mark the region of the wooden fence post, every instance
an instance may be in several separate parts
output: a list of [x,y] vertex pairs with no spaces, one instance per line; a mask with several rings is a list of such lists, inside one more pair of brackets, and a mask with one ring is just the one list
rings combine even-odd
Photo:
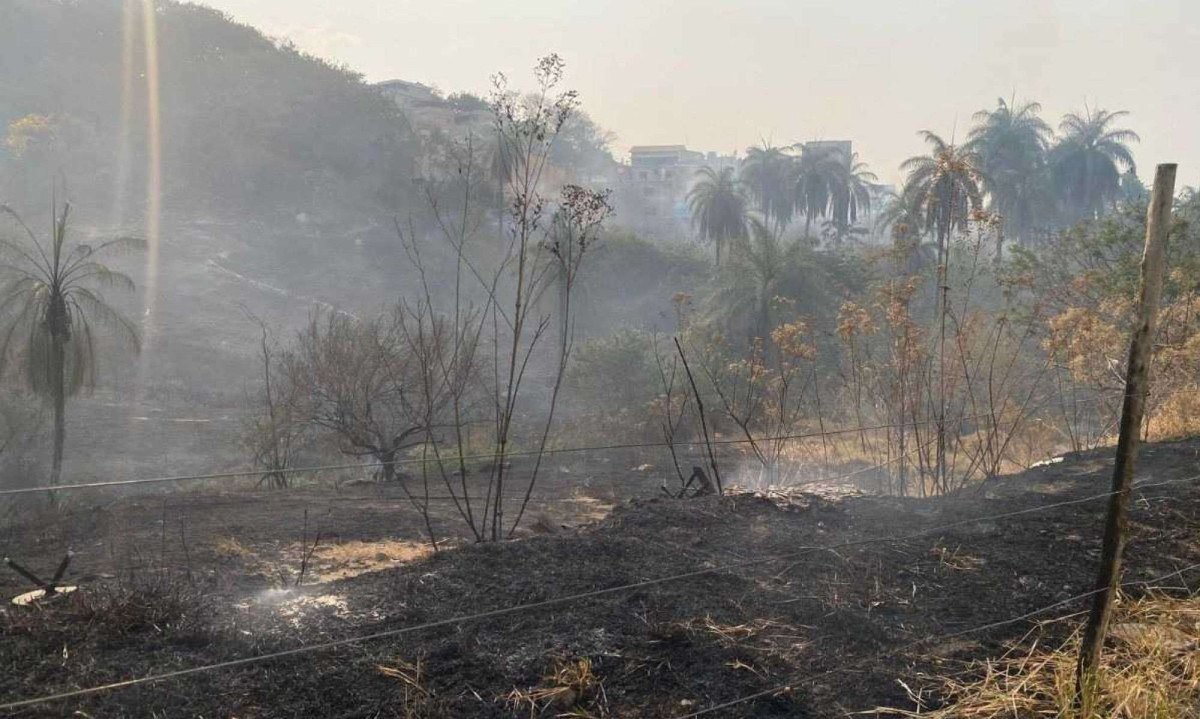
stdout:
[[1112,604],[1120,583],[1121,560],[1126,540],[1128,507],[1148,387],[1148,371],[1151,360],[1164,271],[1165,255],[1177,164],[1159,164],[1156,169],[1152,196],[1148,210],[1145,246],[1141,267],[1141,287],[1136,321],[1131,338],[1126,373],[1126,384],[1113,471],[1112,492],[1108,506],[1100,565],[1092,605],[1080,650],[1077,669],[1076,705],[1082,719],[1093,717],[1095,693],[1101,653],[1111,614]]

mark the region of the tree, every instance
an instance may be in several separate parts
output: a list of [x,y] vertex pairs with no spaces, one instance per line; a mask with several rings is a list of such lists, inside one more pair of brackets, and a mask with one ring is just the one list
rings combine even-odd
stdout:
[[337,438],[343,454],[370,457],[379,462],[384,481],[397,479],[396,462],[404,451],[426,442],[433,423],[429,409],[443,405],[444,396],[426,397],[422,387],[418,357],[406,344],[402,323],[404,308],[399,306],[390,313],[366,321],[333,311],[316,314],[299,334],[294,348],[281,356],[282,372],[275,391],[278,397],[293,396],[300,406],[287,410],[291,418],[326,430]]
[[[871,195],[878,182],[878,176],[870,170],[866,163],[860,161],[857,153],[852,153],[846,161],[834,164],[831,169],[833,178],[831,202],[831,220],[836,226],[852,229],[857,222],[860,214],[869,212],[871,207]],[[852,231],[848,234],[865,234]]]
[[1114,126],[1118,120],[1129,113],[1125,111],[1091,110],[1085,108],[1084,114],[1072,113],[1065,115],[1060,125],[1062,137],[1051,153],[1052,174],[1055,187],[1068,220],[1098,219],[1121,195],[1121,170],[1136,171],[1136,165],[1128,144],[1141,140],[1135,131]]
[[919,199],[926,231],[933,232],[937,241],[939,265],[944,261],[951,232],[965,227],[972,211],[980,209],[982,201],[977,155],[971,148],[948,143],[935,133],[926,130],[919,133],[930,147],[930,154],[911,157],[901,165],[901,170],[907,173],[905,194]]
[[965,148],[977,156],[985,190],[988,196],[988,209],[1004,218],[1007,227],[1012,234],[1023,239],[1034,229],[1048,220],[1052,206],[1046,201],[1050,194],[1047,182],[1047,155],[1053,130],[1038,116],[1042,106],[1037,102],[1010,103],[1000,98],[994,110],[981,110],[973,116],[975,123],[969,134]]
[[83,389],[94,387],[96,375],[96,337],[93,326],[104,326],[112,331],[113,337],[137,351],[140,347],[137,326],[106,303],[98,288],[104,287],[133,291],[135,285],[129,277],[96,261],[102,253],[143,246],[142,240],[122,236],[94,246],[82,243],[67,244],[70,205],[65,203],[60,213],[56,204],[52,206],[52,227],[48,242],[41,242],[13,209],[0,205],[0,213],[9,217],[22,229],[28,243],[0,236],[0,277],[6,278],[0,298],[0,364],[15,356],[21,365],[30,390],[51,403],[53,411],[53,453],[50,486],[59,485],[65,440],[66,400]]
[[765,222],[781,235],[783,230],[795,214],[796,207],[793,189],[795,180],[795,159],[779,147],[769,146],[765,144],[761,147],[750,147],[741,166],[740,175],[749,192],[757,201]]
[[729,322],[738,318],[751,318],[749,325],[749,339],[768,340],[771,329],[771,304],[776,295],[780,279],[795,270],[800,247],[796,242],[786,243],[759,217],[751,217],[748,236],[741,240],[730,254],[730,261],[724,271],[721,285],[713,299]]
[[[472,508],[465,483],[459,496],[447,481],[447,488],[476,539],[493,541],[512,536],[529,505],[554,424],[556,408],[574,343],[572,298],[582,264],[598,238],[601,226],[611,212],[607,194],[571,184],[560,185],[556,201],[544,193],[556,184],[548,174],[555,141],[579,108],[577,92],[559,89],[566,66],[557,54],[541,57],[534,69],[537,91],[524,95],[510,89],[503,74],[494,76],[490,103],[501,161],[492,165],[498,172],[503,203],[497,210],[501,241],[481,272],[466,254],[467,239],[475,233],[471,220],[470,147],[457,171],[464,177],[461,217],[442,216],[438,223],[455,254],[455,305],[445,321],[454,331],[448,346],[447,356],[432,366],[454,368],[450,375],[464,375],[480,342],[490,356],[479,363],[487,368],[491,463],[487,468],[482,508]],[[464,463],[471,434],[453,391],[448,398],[427,404],[453,410],[450,456]],[[527,470],[512,468],[509,460],[517,442],[527,439],[534,452],[521,492],[515,518],[504,516],[513,496],[504,491]],[[466,268],[485,294],[481,306],[464,304],[458,283]],[[427,307],[435,306],[414,233],[404,241],[421,277]],[[555,313],[542,312],[544,295],[556,287],[558,292],[559,341],[555,347],[549,337]],[[544,372],[543,394],[535,401],[540,418],[528,424],[523,419],[532,416],[528,387],[537,381],[528,374],[535,367]],[[431,440],[438,472],[445,478],[446,468],[436,442]],[[519,435],[528,428],[534,436]]]
[[725,167],[718,171],[706,165],[697,172],[697,180],[688,193],[687,200],[693,223],[702,240],[712,242],[715,248],[716,265],[720,265],[722,248],[728,241],[745,237],[748,219],[747,208],[747,199],[732,167]]
[[262,368],[262,387],[249,398],[254,411],[243,423],[243,442],[255,465],[263,470],[259,483],[278,489],[284,489],[290,485],[289,470],[295,451],[301,447],[309,428],[308,423],[295,412],[305,405],[299,394],[303,389],[300,383],[281,381],[280,349],[265,321],[247,312],[248,318],[258,325],[260,333],[259,356]]
[[809,237],[812,220],[816,217],[824,217],[830,209],[837,184],[838,164],[850,160],[839,153],[826,148],[799,145],[800,154],[795,162],[792,178],[796,209],[805,216],[804,236]]
[[829,217],[834,223],[847,229],[856,223],[859,213],[869,211],[871,191],[878,178],[864,163],[859,161],[857,153],[847,154],[838,147],[809,144],[801,144],[793,147],[800,152],[794,161],[792,177],[796,211],[805,216],[804,236],[809,237],[813,219]]
[[912,157],[900,167],[908,173],[906,191],[916,194],[922,200],[926,230],[934,232],[937,244],[938,314],[939,329],[937,414],[936,428],[937,438],[936,482],[941,486],[948,486],[946,455],[946,379],[945,364],[949,282],[947,276],[950,235],[956,230],[964,229],[972,214],[981,209],[980,177],[977,168],[978,158],[970,148],[957,146],[927,130],[920,133],[932,149],[929,155]]

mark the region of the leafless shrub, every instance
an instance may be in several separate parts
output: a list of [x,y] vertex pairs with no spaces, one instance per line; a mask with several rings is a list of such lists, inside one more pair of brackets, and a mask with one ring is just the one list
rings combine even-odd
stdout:
[[287,488],[290,484],[289,468],[295,452],[302,447],[309,436],[310,427],[303,417],[297,416],[297,410],[301,407],[300,396],[302,385],[291,381],[281,372],[280,359],[281,350],[264,321],[251,315],[250,319],[258,325],[260,331],[259,358],[262,370],[262,383],[257,392],[250,394],[252,413],[243,422],[242,440],[255,466],[263,470],[260,482],[277,489]]
[[[434,436],[432,423],[426,422],[424,460],[430,460],[477,541],[509,538],[520,523],[535,486],[552,429],[563,380],[573,346],[572,295],[582,263],[610,211],[606,194],[566,183],[554,202],[547,198],[549,159],[556,137],[578,107],[577,93],[558,90],[563,71],[562,59],[553,54],[539,61],[535,69],[538,90],[527,96],[510,90],[502,74],[495,77],[491,102],[497,145],[492,171],[500,186],[496,222],[501,234],[501,246],[482,253],[476,247],[481,233],[477,203],[486,173],[480,172],[473,138],[462,148],[454,181],[462,201],[449,211],[430,193],[430,204],[442,237],[453,251],[454,293],[449,309],[434,296],[418,237],[397,225],[398,233],[422,279],[423,298],[407,313],[410,341],[425,328],[445,323],[445,338],[436,363],[416,352],[416,375],[431,394],[440,387],[450,414],[445,421],[446,431]],[[482,507],[472,503],[466,480],[471,434],[468,430],[476,418],[467,401],[472,385],[481,389],[488,426],[485,452],[490,453]],[[518,504],[514,518],[505,519],[514,483],[510,458],[515,443],[524,440],[535,450],[531,467],[515,484]],[[533,415],[532,384],[542,391],[542,405],[527,428],[519,422]],[[555,309],[544,310],[544,299],[553,290],[558,297]],[[470,299],[462,282],[470,282],[478,301]],[[458,472],[458,487],[449,478]],[[557,343],[550,334],[556,327]]]
[[441,397],[427,398],[421,385],[419,359],[413,356],[405,342],[402,327],[403,308],[398,307],[373,319],[361,320],[333,311],[317,311],[297,337],[295,346],[280,358],[295,406],[288,410],[293,418],[326,431],[336,438],[341,452],[351,456],[370,457],[379,462],[382,479],[389,482],[397,479],[397,462],[402,453],[425,442],[433,409],[440,406]]

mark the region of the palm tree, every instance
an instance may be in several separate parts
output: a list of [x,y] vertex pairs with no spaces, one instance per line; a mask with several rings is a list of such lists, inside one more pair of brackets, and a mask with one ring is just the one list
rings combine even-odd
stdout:
[[1085,108],[1084,114],[1072,113],[1065,115],[1060,125],[1062,137],[1051,153],[1054,183],[1070,220],[1094,219],[1102,215],[1108,206],[1119,198],[1122,169],[1136,172],[1136,165],[1128,144],[1141,140],[1134,131],[1113,126],[1127,111],[1112,112],[1102,109],[1094,111]]
[[947,271],[950,236],[955,229],[964,228],[971,214],[981,207],[980,177],[977,157],[970,148],[955,145],[927,130],[920,133],[931,149],[929,155],[912,157],[902,164],[901,169],[907,172],[906,193],[914,193],[922,201],[926,231],[934,231],[937,244],[937,268],[939,339],[937,418],[936,481],[943,487],[947,481],[946,446],[945,356],[948,283]]
[[724,167],[718,171],[706,165],[696,173],[697,180],[687,194],[687,200],[693,223],[702,240],[710,241],[715,245],[716,264],[720,266],[722,246],[727,242],[745,236],[748,217],[747,212],[747,199],[732,167]]
[[969,134],[966,148],[977,156],[985,190],[988,195],[989,210],[1003,217],[1007,227],[1016,237],[1025,238],[1031,230],[1047,222],[1052,207],[1046,201],[1049,194],[1046,180],[1047,158],[1052,130],[1039,116],[1041,105],[1031,101],[1018,105],[1000,98],[994,110],[981,110],[972,117],[975,123]]
[[907,173],[905,194],[920,199],[925,229],[934,233],[937,242],[939,265],[944,261],[950,236],[955,230],[964,228],[972,212],[982,206],[981,177],[978,167],[978,158],[971,148],[948,143],[935,133],[926,130],[919,133],[930,147],[930,154],[911,157],[901,165],[901,170]]
[[735,251],[730,253],[730,259],[718,281],[718,289],[713,298],[713,304],[725,318],[730,330],[737,319],[747,319],[749,340],[756,338],[769,341],[771,327],[770,316],[771,303],[777,293],[778,282],[793,270],[801,248],[797,242],[786,243],[760,217],[752,216],[749,221],[749,231],[745,237],[739,239]]
[[742,181],[759,204],[758,208],[767,224],[774,226],[775,232],[780,235],[791,220],[796,210],[792,187],[794,183],[794,158],[786,153],[783,148],[769,146],[764,143],[763,147],[752,147],[748,149],[740,171]]
[[936,261],[936,250],[930,251],[931,245],[922,243],[927,235],[924,217],[924,199],[919,188],[913,185],[906,185],[900,193],[890,191],[884,204],[875,218],[874,231],[877,235],[891,237],[898,269],[906,274],[918,274],[926,266]]
[[879,180],[877,175],[871,171],[866,163],[860,161],[857,153],[852,153],[846,162],[835,164],[834,169],[831,208],[832,221],[846,227],[852,227],[858,221],[859,215],[870,212],[872,192],[876,189]]
[[48,243],[41,242],[13,209],[0,205],[0,213],[14,220],[28,237],[28,244],[0,236],[0,275],[7,280],[0,291],[0,370],[7,359],[15,356],[23,367],[29,389],[52,404],[54,420],[53,455],[50,484],[55,487],[60,481],[65,434],[65,400],[82,389],[95,386],[96,352],[93,324],[110,328],[117,339],[127,342],[136,352],[139,347],[137,327],[107,304],[98,291],[98,287],[112,287],[133,291],[133,280],[95,260],[103,252],[142,246],[142,241],[124,236],[95,245],[66,243],[70,205],[66,204],[60,214],[52,204],[52,228]]
[[839,165],[849,159],[829,148],[802,144],[795,147],[800,153],[795,162],[793,177],[796,210],[805,216],[804,236],[809,237],[813,219],[819,217],[823,218],[830,210],[838,181]]

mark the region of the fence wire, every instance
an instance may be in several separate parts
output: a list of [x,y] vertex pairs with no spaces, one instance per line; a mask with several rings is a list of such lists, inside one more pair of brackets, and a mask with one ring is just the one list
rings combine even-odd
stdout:
[[[829,552],[871,545],[909,542],[960,527],[996,521],[1095,501],[1113,496],[1116,492],[1112,491],[1000,513],[949,522],[904,535],[866,538],[821,546],[808,546],[789,553],[723,564],[711,567],[523,604],[432,621],[399,628],[296,647],[289,649],[140,677],[0,704],[0,712],[103,693],[140,685],[152,684],[198,674],[245,666],[314,652],[401,636],[435,628],[456,625],[558,606],[643,588],[744,568],[793,560],[815,552]],[[733,702],[711,707],[684,716],[699,716],[790,689],[791,683],[743,697]],[[1139,490],[1195,482],[1200,479],[1199,474],[1171,480],[1135,483],[1134,489]],[[1011,623],[1028,617],[1023,616],[1004,621]]]

